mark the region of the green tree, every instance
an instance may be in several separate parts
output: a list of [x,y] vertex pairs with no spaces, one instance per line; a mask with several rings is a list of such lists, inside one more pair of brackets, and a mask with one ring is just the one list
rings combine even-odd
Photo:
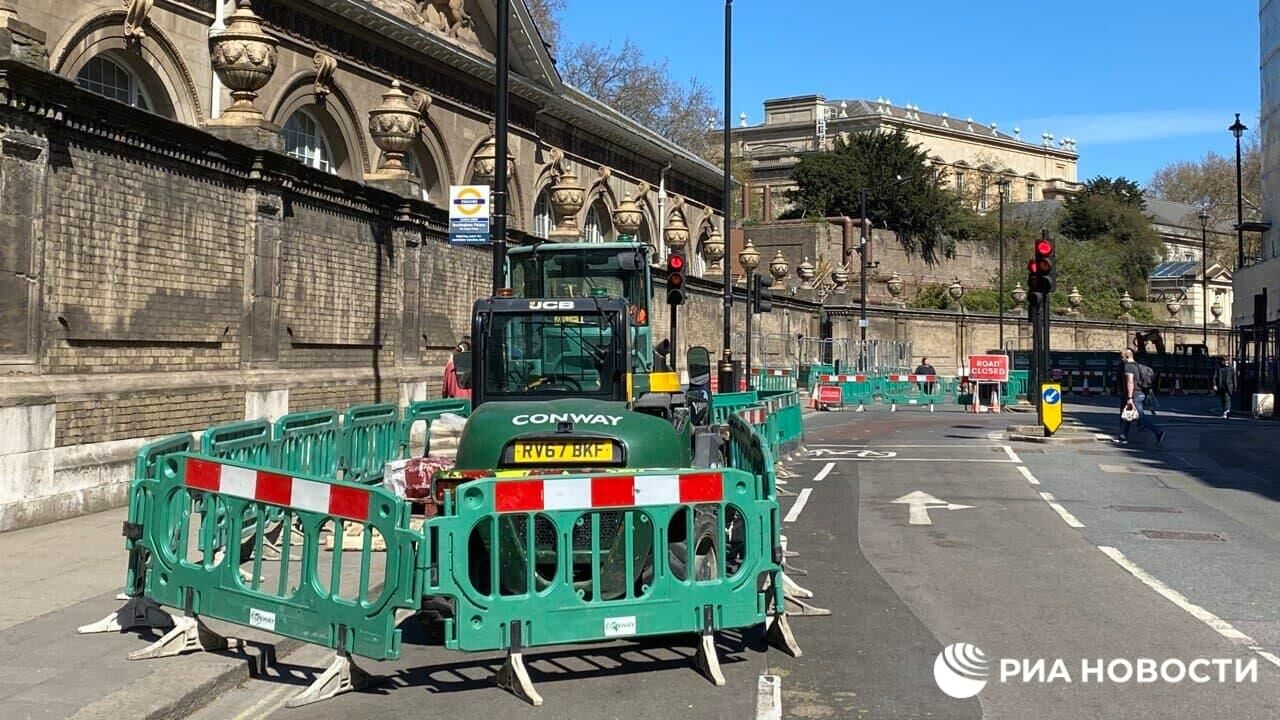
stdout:
[[[1205,208],[1215,220],[1234,222],[1236,215],[1236,179],[1234,155],[1226,155],[1210,152],[1199,160],[1174,162],[1157,170],[1148,184],[1148,193],[1155,197]],[[1262,151],[1257,131],[1251,129],[1242,141],[1242,179],[1241,192],[1245,220],[1256,220],[1260,217],[1262,188]],[[1187,223],[1194,227],[1198,221],[1188,217]]]
[[805,154],[792,172],[797,188],[787,195],[793,206],[787,217],[860,216],[860,189],[867,188],[867,217],[871,225],[893,230],[906,251],[932,262],[954,253],[955,233],[965,231],[967,217],[956,195],[944,188],[945,174],[935,174],[921,145],[911,143],[903,132],[895,130],[857,133],[836,139],[832,151]]

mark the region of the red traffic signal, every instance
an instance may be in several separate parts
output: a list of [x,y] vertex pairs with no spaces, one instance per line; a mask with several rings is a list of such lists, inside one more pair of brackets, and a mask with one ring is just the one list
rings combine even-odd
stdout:
[[1037,256],[1048,256],[1053,254],[1054,246],[1050,240],[1043,238],[1036,241],[1035,250]]
[[686,262],[684,255],[680,252],[672,252],[667,259],[667,301],[669,305],[675,306],[684,304],[685,300],[684,279],[683,274]]
[[668,267],[668,271],[679,271],[683,270],[685,263],[683,256],[674,254],[669,256],[667,265]]

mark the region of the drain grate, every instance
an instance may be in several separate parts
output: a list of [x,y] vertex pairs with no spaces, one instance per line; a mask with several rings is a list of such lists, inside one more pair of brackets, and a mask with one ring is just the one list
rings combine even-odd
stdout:
[[1185,540],[1202,541],[1225,542],[1225,538],[1216,533],[1160,530],[1140,530],[1141,534],[1151,539],[1160,540]]
[[1111,509],[1122,512],[1151,513],[1158,513],[1179,514],[1183,511],[1170,507],[1127,505],[1112,505],[1114,506],[1107,506]]

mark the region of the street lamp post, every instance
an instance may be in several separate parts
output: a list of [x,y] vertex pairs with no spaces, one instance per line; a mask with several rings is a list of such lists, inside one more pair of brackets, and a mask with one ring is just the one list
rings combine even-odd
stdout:
[[1207,326],[1207,319],[1208,315],[1207,306],[1207,227],[1209,223],[1210,217],[1206,209],[1202,208],[1198,215],[1202,229],[1202,299],[1201,303],[1202,321],[1202,342],[1205,347],[1205,352],[1208,353]]
[[505,275],[507,219],[506,215],[508,179],[508,98],[509,64],[508,55],[510,0],[497,0],[496,40],[495,119],[495,161],[492,215],[493,251],[492,284],[495,293],[506,285]]
[[866,255],[868,239],[867,220],[867,202],[868,188],[862,188],[860,192],[860,239],[858,251],[860,263],[860,297],[859,336],[865,353],[865,348],[868,320],[867,310],[868,290],[867,274],[868,264]]
[[998,345],[999,351],[1003,353],[1005,349],[1004,335],[1005,309],[1004,299],[1005,295],[1004,286],[1005,252],[1004,220],[1005,198],[1011,183],[1009,179],[1005,178],[997,182],[999,193],[998,232],[998,241],[999,245],[998,256]]
[[[731,144],[732,121],[731,117],[732,43],[732,0],[725,0],[724,37],[724,110],[723,133],[723,175],[724,235],[727,243],[731,240],[732,217]],[[723,356],[719,371],[719,392],[730,392],[737,389],[732,387],[733,369],[731,344],[732,290],[730,267],[731,263],[726,259],[723,265],[723,332],[722,336]]]
[[1244,266],[1243,225],[1242,173],[1241,150],[1241,139],[1244,133],[1248,128],[1240,120],[1240,114],[1235,112],[1235,121],[1228,129],[1233,135],[1235,140],[1236,179],[1237,201],[1237,243],[1238,249],[1236,270]]
[[755,271],[759,264],[760,254],[750,239],[746,239],[744,246],[738,255],[738,260],[745,273],[746,298],[744,358],[744,370],[750,390],[752,331],[753,302],[752,297]]

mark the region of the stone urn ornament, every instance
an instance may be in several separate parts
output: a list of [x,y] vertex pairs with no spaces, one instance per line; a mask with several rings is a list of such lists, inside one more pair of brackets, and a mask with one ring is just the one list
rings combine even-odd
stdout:
[[848,284],[850,277],[849,271],[843,267],[837,267],[831,271],[831,278],[835,288],[838,292],[844,290]]
[[957,276],[948,288],[948,295],[956,304],[960,304],[964,294],[964,288]]
[[418,136],[419,111],[410,103],[410,96],[401,90],[399,81],[394,79],[389,90],[382,95],[382,104],[369,112],[369,132],[376,146],[380,148],[386,156],[381,169],[393,174],[407,174],[408,170],[404,161],[406,154],[410,152]]
[[754,272],[759,265],[761,255],[751,239],[747,238],[745,246],[740,252],[738,258],[740,264],[747,273]]
[[702,257],[707,262],[711,269],[718,267],[719,261],[724,257],[725,251],[725,244],[719,231],[713,228],[705,239],[702,244]]
[[615,228],[620,235],[634,238],[643,221],[643,213],[636,201],[628,194],[613,212],[613,220]]
[[1073,286],[1067,298],[1070,310],[1069,311],[1072,316],[1076,316],[1080,314],[1080,308],[1082,304],[1082,296],[1077,287]]
[[894,271],[885,282],[886,288],[892,299],[893,304],[900,306],[905,302],[902,298],[904,287],[904,283],[898,272]]
[[789,272],[789,265],[781,250],[777,250],[769,265],[769,272],[776,281],[781,281],[786,278]]
[[1169,313],[1171,322],[1177,322],[1178,317],[1181,307],[1180,301],[1176,299],[1170,299],[1165,304],[1166,309]]
[[1224,308],[1219,297],[1215,297],[1214,301],[1210,307],[1210,312],[1214,319],[1215,324],[1221,324],[1221,317],[1224,312]]
[[672,213],[663,232],[665,243],[671,252],[678,252],[687,247],[689,236],[689,230],[681,212],[677,211]]
[[483,183],[488,184],[494,179],[496,168],[496,139],[491,135],[476,151],[472,160],[473,177]]
[[1133,299],[1127,290],[1125,290],[1119,300],[1119,303],[1123,312],[1120,319],[1128,320],[1132,319],[1131,311],[1135,301]]
[[263,119],[262,113],[253,105],[258,91],[268,83],[277,66],[277,41],[262,30],[261,19],[252,11],[250,0],[238,0],[236,10],[229,16],[226,30],[210,36],[209,43],[211,64],[218,77],[230,91],[233,102],[224,112],[224,119],[234,124],[245,124]]
[[805,282],[809,282],[814,278],[815,274],[814,266],[807,257],[804,257],[802,262],[797,268],[797,274],[800,279]]
[[1020,307],[1026,300],[1027,296],[1027,292],[1021,285],[1020,281],[1018,281],[1010,293],[1012,299],[1016,307]]
[[571,170],[567,169],[558,175],[556,182],[551,188],[549,200],[556,217],[556,227],[553,233],[559,236],[577,238],[579,234],[577,226],[577,214],[581,209],[585,201],[585,188],[579,184],[577,176]]

